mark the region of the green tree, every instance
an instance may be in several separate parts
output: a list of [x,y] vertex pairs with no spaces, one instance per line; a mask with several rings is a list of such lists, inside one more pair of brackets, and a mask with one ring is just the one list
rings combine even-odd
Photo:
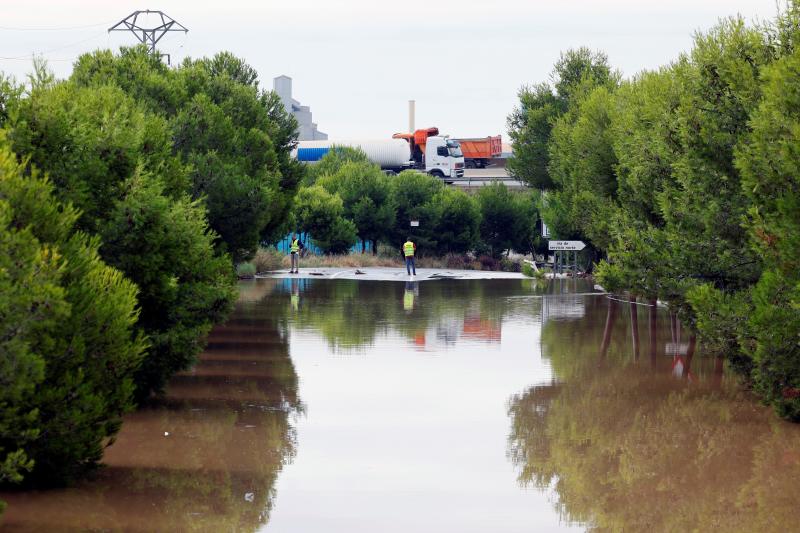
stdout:
[[80,86],[116,85],[153,113],[169,121],[174,150],[191,169],[189,190],[195,198],[206,197],[209,210],[209,221],[235,262],[251,257],[260,241],[277,241],[288,230],[291,202],[304,172],[303,167],[290,156],[297,139],[297,122],[285,110],[276,93],[259,90],[255,69],[228,52],[197,60],[186,59],[177,70],[167,68],[143,47],[122,48],[118,56],[104,50],[80,57],[71,79]]
[[514,156],[508,160],[507,167],[510,173],[528,185],[540,189],[551,189],[554,184],[549,174],[549,143],[553,124],[562,111],[562,105],[549,84],[541,83],[531,87],[523,87],[518,94],[520,103],[508,118],[508,130],[514,149]]
[[504,252],[511,249],[517,237],[517,233],[521,228],[522,220],[520,205],[515,198],[515,193],[511,192],[503,183],[494,183],[479,190],[477,197],[481,212],[480,235],[483,243],[488,247],[490,254],[494,257],[498,257]]
[[583,47],[562,53],[551,74],[550,83],[540,83],[531,87],[523,87],[519,92],[520,103],[508,117],[508,129],[514,148],[514,157],[509,160],[508,165],[511,174],[533,187],[540,189],[551,189],[556,185],[550,174],[550,140],[553,126],[559,117],[568,110],[574,95],[581,85],[604,85],[617,78],[618,74],[611,71],[606,54]]
[[343,217],[344,209],[342,200],[338,195],[330,193],[320,186],[316,185],[308,188],[301,188],[297,196],[295,204],[295,217],[298,230],[309,234],[316,245],[326,253],[338,254],[345,253],[357,242],[357,230],[353,222]]
[[0,408],[0,482],[19,482],[28,470],[31,482],[56,483],[68,481],[97,463],[108,440],[120,429],[121,415],[132,408],[133,374],[140,364],[145,344],[142,334],[136,334],[136,287],[119,272],[103,263],[98,253],[99,241],[75,229],[79,214],[70,204],[61,204],[54,198],[54,187],[33,167],[19,164],[5,142],[0,141],[0,266],[0,288],[0,331],[4,331],[0,345]]
[[[137,393],[140,399],[154,390],[159,390],[174,371],[188,367],[204,345],[204,333],[216,322],[222,320],[234,297],[234,280],[229,258],[213,251],[214,234],[208,232],[204,204],[186,201],[186,169],[172,152],[168,125],[165,120],[144,111],[116,86],[79,87],[69,81],[37,88],[16,104],[16,116],[10,136],[16,150],[50,174],[58,194],[83,211],[78,223],[79,228],[104,236],[100,252],[107,262],[118,268],[139,285],[142,310],[138,326],[151,340],[143,371],[137,374]],[[132,202],[136,204],[123,216],[119,211]]]
[[800,421],[800,347],[796,341],[800,332],[800,150],[800,115],[798,111],[800,103],[800,50],[795,50],[763,71],[763,99],[758,109],[753,113],[751,123],[752,131],[736,153],[736,164],[742,175],[742,188],[750,202],[748,225],[753,249],[765,258],[768,267],[753,290],[752,306],[740,306],[740,315],[749,316],[749,325],[739,330],[740,349],[754,361],[753,376],[755,387],[769,403],[773,404],[780,415]]
[[366,153],[359,149],[345,146],[340,146],[334,145],[316,164],[309,165],[304,180],[304,185],[309,186],[315,184],[318,179],[324,176],[336,174],[345,163],[362,163],[366,164],[370,163]]
[[436,195],[433,200],[439,211],[438,223],[436,229],[436,250],[438,254],[455,253],[464,253],[474,250],[479,245],[480,237],[481,212],[477,200],[462,190],[451,187],[444,187]]
[[[397,207],[395,223],[390,234],[390,242],[399,250],[406,238],[410,236],[417,245],[417,253],[422,255],[432,253],[436,250],[438,241],[437,230],[439,224],[440,210],[435,199],[437,195],[444,187],[441,180],[417,171],[407,170],[392,178],[390,182],[392,203]],[[410,227],[410,221],[419,221],[419,227]]]
[[388,235],[395,221],[395,209],[390,192],[390,178],[383,173],[378,166],[366,161],[346,161],[332,174],[323,175],[316,183],[330,192],[336,194],[342,199],[344,211],[343,216],[355,224],[358,236],[362,243],[362,252],[367,241],[373,243],[373,251],[377,254],[377,242]]
[[617,197],[616,158],[612,145],[610,112],[614,104],[613,90],[606,86],[590,87],[582,87],[589,92],[584,95],[574,95],[572,107],[556,123],[553,130],[550,147],[550,173],[558,188],[547,198],[561,210],[561,216],[570,221],[566,235],[561,235],[562,227],[553,219],[548,220],[549,210],[544,219],[550,223],[551,230],[556,238],[567,238],[574,235],[587,239],[596,249],[606,250],[610,244]]
[[100,234],[103,240],[103,252],[110,264],[124,270],[140,288],[139,301],[142,310],[138,325],[149,337],[151,346],[136,376],[138,398],[143,399],[152,391],[160,392],[172,375],[193,365],[209,331],[214,324],[224,321],[236,296],[235,282],[228,257],[215,254],[213,246],[214,234],[209,230],[201,204],[185,195],[175,200],[166,197],[158,180],[146,175],[136,175],[124,184],[124,192],[111,211]]
[[541,217],[540,213],[542,204],[542,193],[536,190],[532,190],[519,194],[515,195],[514,199],[518,219],[518,223],[512,244],[512,248],[519,253],[540,253],[546,250],[546,243],[541,236]]

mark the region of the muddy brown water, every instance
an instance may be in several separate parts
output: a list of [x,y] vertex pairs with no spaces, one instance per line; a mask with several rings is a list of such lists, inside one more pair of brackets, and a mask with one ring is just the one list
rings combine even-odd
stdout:
[[0,494],[8,504],[0,526],[3,531],[434,531],[481,532],[586,530],[633,531],[795,531],[800,517],[800,427],[780,421],[744,391],[718,361],[691,351],[686,333],[663,310],[611,301],[583,282],[568,279],[539,284],[531,280],[446,280],[417,283],[274,279],[242,282],[240,302],[229,323],[214,330],[196,368],[173,378],[163,401],[128,416],[116,442],[106,450],[104,467],[92,478],[67,489]]

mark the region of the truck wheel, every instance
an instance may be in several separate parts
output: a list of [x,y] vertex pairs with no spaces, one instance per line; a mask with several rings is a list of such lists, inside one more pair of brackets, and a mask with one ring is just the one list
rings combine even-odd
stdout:
[[434,177],[441,179],[445,176],[444,175],[440,170],[435,169],[430,172],[430,176],[431,175]]

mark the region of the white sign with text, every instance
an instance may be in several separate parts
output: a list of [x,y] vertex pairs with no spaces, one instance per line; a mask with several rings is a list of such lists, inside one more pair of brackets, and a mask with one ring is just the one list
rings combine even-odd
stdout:
[[552,251],[571,250],[578,251],[584,249],[586,246],[583,241],[566,241],[550,240],[549,243],[549,250]]

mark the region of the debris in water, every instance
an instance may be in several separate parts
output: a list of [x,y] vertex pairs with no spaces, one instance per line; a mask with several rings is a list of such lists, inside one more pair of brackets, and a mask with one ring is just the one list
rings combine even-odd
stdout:
[[249,502],[253,502],[254,500],[254,493],[252,492],[247,492],[244,497],[245,501]]
[[164,434],[165,437],[169,436],[169,432],[165,431]]
[[358,275],[364,275],[367,273],[357,269],[356,268],[355,274]]
[[446,279],[456,279],[462,277],[462,276],[448,272],[446,273],[435,273],[428,277],[431,277],[429,278]]

